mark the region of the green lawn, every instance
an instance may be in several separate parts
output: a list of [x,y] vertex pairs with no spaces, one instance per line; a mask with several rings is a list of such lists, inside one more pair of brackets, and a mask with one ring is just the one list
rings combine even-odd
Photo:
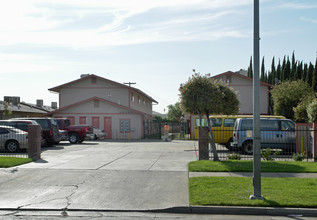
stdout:
[[317,208],[317,183],[316,179],[302,178],[262,178],[261,190],[264,200],[250,200],[249,197],[253,193],[252,178],[236,177],[197,177],[189,179],[189,189],[190,205],[201,205],[205,206],[209,205],[224,206],[256,206],[279,207],[310,207]]
[[[194,161],[189,163],[189,171],[192,172],[253,172],[253,161],[241,161],[237,160],[219,161],[214,161],[203,160],[199,161]],[[261,172],[284,172],[313,173],[317,172],[317,163],[311,162],[299,162],[277,161],[261,161]]]
[[30,158],[24,158],[8,157],[0,157],[0,168],[5,168],[12,167],[27,163],[32,162],[32,159]]

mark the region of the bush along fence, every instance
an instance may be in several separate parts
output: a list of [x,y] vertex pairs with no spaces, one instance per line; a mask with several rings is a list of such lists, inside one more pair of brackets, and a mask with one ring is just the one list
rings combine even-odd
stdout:
[[189,123],[185,122],[144,122],[143,124],[144,132],[144,138],[149,139],[162,139],[164,134],[164,127],[166,123],[168,124],[169,130],[168,134],[170,140],[176,139],[185,140],[190,139],[190,134]]
[[31,158],[35,160],[40,159],[41,149],[41,135],[40,133],[41,129],[40,125],[29,125],[27,133],[19,129],[9,126],[0,126],[0,157],[18,157]]

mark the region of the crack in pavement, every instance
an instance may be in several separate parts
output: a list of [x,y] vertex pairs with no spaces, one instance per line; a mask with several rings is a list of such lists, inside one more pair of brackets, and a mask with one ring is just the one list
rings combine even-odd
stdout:
[[[69,187],[73,187],[73,188],[69,194],[69,195],[64,196],[62,197],[49,199],[38,202],[32,203],[27,204],[23,205],[17,207],[17,210],[12,213],[8,214],[9,215],[13,215],[17,214],[25,208],[30,206],[33,205],[37,205],[42,204],[53,201],[57,200],[61,200],[65,199],[66,200],[66,204],[64,208],[62,208],[62,210],[61,215],[66,217],[67,216],[68,216],[67,212],[68,208],[71,204],[71,198],[76,192],[79,188],[79,186],[85,183],[85,180],[77,184],[69,185],[56,185],[54,186]],[[39,196],[35,196],[34,198],[38,197]]]

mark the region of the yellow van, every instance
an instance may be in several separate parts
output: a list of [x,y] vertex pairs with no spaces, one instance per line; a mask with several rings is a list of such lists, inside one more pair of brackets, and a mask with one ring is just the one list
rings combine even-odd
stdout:
[[[234,127],[235,122],[237,118],[246,118],[253,117],[253,115],[213,115],[209,117],[212,123],[212,130],[215,143],[224,144],[229,149],[231,149],[230,142],[232,142],[233,133]],[[198,128],[200,124],[200,121],[198,117],[195,120],[195,136],[198,140]],[[262,115],[259,117],[264,118],[278,118],[285,119],[285,117],[283,116],[276,116]],[[202,119],[202,125],[207,126],[205,119]]]

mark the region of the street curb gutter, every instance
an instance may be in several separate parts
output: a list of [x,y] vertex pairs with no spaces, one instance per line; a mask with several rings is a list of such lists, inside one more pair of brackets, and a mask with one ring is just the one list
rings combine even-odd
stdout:
[[[210,214],[243,215],[254,215],[275,216],[298,216],[313,217],[317,217],[317,210],[313,208],[298,208],[276,207],[252,207],[230,206],[191,206],[189,207],[177,207],[169,208],[162,210],[156,210],[156,212],[177,213],[203,214]],[[155,213],[155,210],[150,211]]]
[[146,210],[142,209],[138,210],[128,210],[106,209],[73,209],[75,208],[67,209],[47,209],[17,208],[0,208],[0,211],[11,211],[15,212],[26,211],[30,211],[34,212],[39,211],[45,211],[76,212],[122,212],[159,213],[192,214],[207,214],[230,215],[252,215],[275,216],[303,217],[317,217],[317,209],[311,208],[298,208],[276,207],[258,207],[224,206],[184,206],[182,207],[174,207],[163,209],[152,209]]

